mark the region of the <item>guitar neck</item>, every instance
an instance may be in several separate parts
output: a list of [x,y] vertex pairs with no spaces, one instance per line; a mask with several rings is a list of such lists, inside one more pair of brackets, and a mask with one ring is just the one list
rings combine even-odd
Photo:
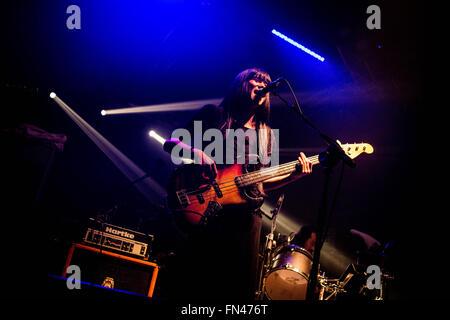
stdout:
[[[266,168],[253,172],[247,173],[243,175],[236,177],[236,183],[241,187],[249,186],[250,185],[263,182],[272,178],[289,174],[297,170],[297,166],[301,165],[299,160],[295,160],[281,165]],[[315,155],[307,158],[313,165],[320,163],[319,159],[319,155]]]

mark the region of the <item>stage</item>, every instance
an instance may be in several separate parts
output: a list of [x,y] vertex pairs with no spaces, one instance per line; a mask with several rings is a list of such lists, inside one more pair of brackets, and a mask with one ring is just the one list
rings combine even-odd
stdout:
[[[202,316],[218,318],[255,312],[278,315],[285,300],[292,300],[286,308],[302,303],[318,309],[322,305],[380,304],[395,301],[442,298],[438,258],[442,254],[441,207],[432,177],[442,177],[437,167],[429,169],[430,153],[442,154],[428,143],[423,114],[428,107],[424,89],[424,30],[410,21],[420,19],[420,5],[407,2],[329,1],[293,1],[136,0],[130,1],[73,1],[7,2],[1,4],[3,50],[0,90],[4,114],[1,121],[3,196],[1,222],[7,241],[2,272],[12,296],[21,297],[29,288],[31,273],[46,289],[43,299],[124,298],[163,308],[176,305],[172,317]],[[235,162],[225,163],[229,145],[221,148],[228,129],[257,129],[256,145],[261,146],[261,129],[271,128],[270,166],[251,170]],[[257,222],[240,217],[222,218],[221,212],[241,212],[240,204],[257,204],[243,189],[262,183],[267,192],[258,194],[263,200],[253,209]],[[248,273],[257,280],[253,298],[236,301],[232,289],[224,287],[233,281],[244,285]],[[203,227],[214,239],[191,256],[192,237]],[[257,249],[248,262],[240,245],[239,233],[250,233]],[[202,165],[218,169],[215,177],[179,170],[205,160],[204,153],[209,156]],[[316,248],[295,241],[312,225]],[[248,114],[238,108],[233,96],[248,90]],[[202,273],[209,287],[207,295],[200,285]],[[246,270],[247,263],[255,263],[258,269]],[[249,308],[231,309],[241,302]]]

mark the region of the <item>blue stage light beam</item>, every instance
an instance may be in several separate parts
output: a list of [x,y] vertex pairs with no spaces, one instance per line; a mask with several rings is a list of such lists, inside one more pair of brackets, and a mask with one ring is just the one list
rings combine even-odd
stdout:
[[300,49],[305,52],[314,57],[322,62],[324,62],[325,58],[324,58],[311,50],[307,48],[295,41],[283,34],[274,29],[273,28],[272,33],[275,35],[289,43]]

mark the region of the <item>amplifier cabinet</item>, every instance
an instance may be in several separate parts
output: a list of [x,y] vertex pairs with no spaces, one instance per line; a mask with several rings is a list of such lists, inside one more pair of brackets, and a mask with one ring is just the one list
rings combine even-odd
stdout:
[[67,277],[67,268],[71,265],[77,265],[80,269],[80,281],[115,289],[131,292],[152,297],[154,290],[159,268],[157,264],[97,248],[76,243],[71,246],[68,254],[63,271],[62,276]]

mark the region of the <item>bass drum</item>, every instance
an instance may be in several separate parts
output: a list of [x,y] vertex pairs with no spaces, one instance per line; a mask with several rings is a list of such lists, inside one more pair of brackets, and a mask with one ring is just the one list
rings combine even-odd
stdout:
[[294,245],[285,245],[275,249],[270,269],[265,278],[265,293],[268,298],[272,300],[306,300],[307,287],[313,260],[313,258],[307,250],[301,247]]

